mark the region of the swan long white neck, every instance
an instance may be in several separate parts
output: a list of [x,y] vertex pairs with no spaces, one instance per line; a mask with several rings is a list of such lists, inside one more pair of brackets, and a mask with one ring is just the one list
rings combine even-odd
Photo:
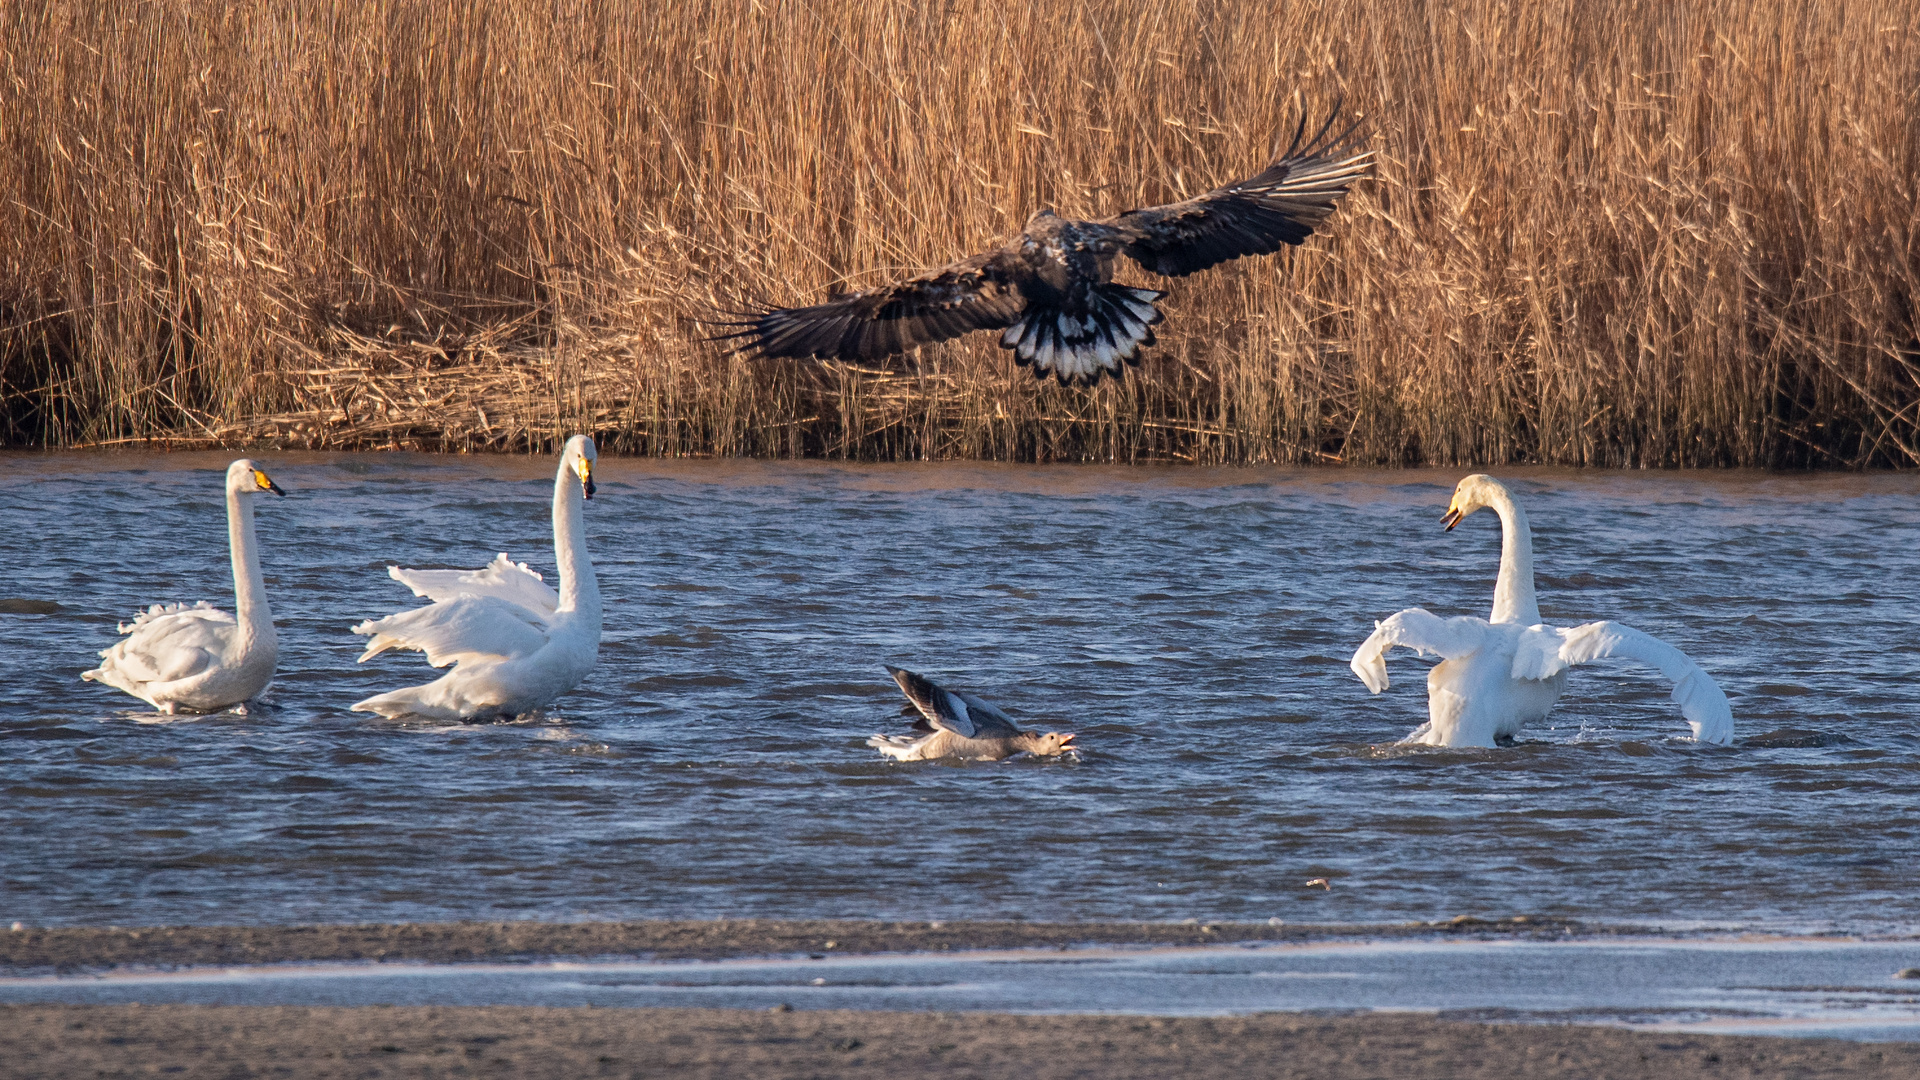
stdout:
[[579,477],[563,458],[556,480],[553,504],[553,518],[556,558],[559,575],[559,612],[577,612],[587,616],[597,625],[601,614],[601,599],[593,566],[587,553],[584,532],[583,507],[584,500]]
[[258,555],[252,496],[229,490],[227,497],[230,550],[235,589],[236,619],[242,638],[271,644],[276,638]]
[[1541,623],[1534,582],[1534,568],[1529,521],[1524,511],[1503,487],[1498,487],[1487,497],[1487,505],[1498,514],[1502,527],[1502,553],[1489,622],[1498,623],[1516,622],[1527,627]]

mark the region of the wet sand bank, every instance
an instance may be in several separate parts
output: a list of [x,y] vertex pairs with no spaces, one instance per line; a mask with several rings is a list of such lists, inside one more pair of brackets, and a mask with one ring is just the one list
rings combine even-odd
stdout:
[[[1920,1075],[1920,1044],[1645,1032],[1593,1026],[1487,1023],[1487,1014],[1300,1014],[1169,1018],[1099,1015],[1013,1015],[992,1013],[484,1006],[28,1005],[0,1005],[0,1078],[110,1077],[161,1074],[311,1077],[505,1075],[520,1077],[972,1077],[976,1078],[1349,1077],[1902,1077]],[[560,924],[480,923],[284,927],[28,928],[0,933],[0,970],[17,973],[305,961],[498,961],[622,956],[673,959],[1054,947],[1085,944],[1200,945],[1229,942],[1452,937],[1555,939],[1614,936],[1625,929],[1523,918],[1380,925],[807,921],[753,920]]]
[[437,963],[609,957],[702,960],[790,954],[842,954],[1056,947],[1089,944],[1130,945],[1203,945],[1250,941],[1311,941],[1350,938],[1385,939],[1461,935],[1492,935],[1549,938],[1646,935],[1646,929],[1584,924],[1571,920],[1523,916],[1488,920],[1464,916],[1445,922],[1391,924],[1193,923],[1117,922],[1043,923],[993,921],[893,922],[870,920],[668,920],[596,923],[493,922],[280,926],[92,927],[28,927],[0,934],[0,972],[22,974],[140,966],[161,967],[337,961],[408,961]]
[[494,1075],[524,1078],[627,1077],[883,1077],[1060,1078],[1271,1077],[1334,1080],[1365,1077],[1556,1078],[1907,1078],[1920,1074],[1920,1045],[1634,1032],[1609,1028],[1486,1024],[1390,1014],[1332,1017],[1279,1014],[1217,1018],[712,1010],[388,1007],[356,1008],[0,1005],[0,1078],[113,1077],[177,1073],[196,1076],[399,1077]]

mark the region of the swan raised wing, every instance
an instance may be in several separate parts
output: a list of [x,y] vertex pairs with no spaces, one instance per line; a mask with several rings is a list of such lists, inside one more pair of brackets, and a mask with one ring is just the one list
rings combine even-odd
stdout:
[[465,595],[494,597],[507,601],[549,621],[556,612],[560,603],[558,593],[524,563],[514,563],[506,553],[501,553],[487,566],[478,570],[419,570],[390,566],[390,576],[408,587],[417,595],[438,603]]
[[578,684],[597,664],[603,605],[586,544],[582,507],[597,489],[592,477],[597,452],[590,436],[577,435],[567,439],[556,474],[552,510],[559,591],[549,588],[534,571],[502,554],[479,571],[390,569],[390,575],[433,603],[353,626],[354,632],[371,636],[362,662],[390,649],[419,650],[435,668],[454,665],[454,669],[430,683],[378,694],[356,703],[352,710],[394,718],[406,716],[452,721],[520,716],[542,708]]
[[1512,676],[1517,679],[1546,679],[1573,666],[1611,657],[1629,658],[1654,668],[1673,683],[1672,700],[1678,703],[1698,742],[1725,746],[1733,740],[1733,720],[1728,699],[1714,680],[1678,648],[1638,630],[1613,621],[1599,621],[1569,628],[1531,627],[1522,636],[1513,661]]
[[1484,620],[1469,615],[1443,619],[1421,608],[1403,610],[1376,624],[1375,630],[1354,654],[1349,666],[1375,695],[1388,688],[1389,680],[1385,664],[1385,655],[1394,645],[1410,648],[1421,654],[1434,654],[1450,660],[1472,655],[1484,645],[1489,624]]
[[545,619],[521,606],[494,596],[458,595],[430,606],[406,610],[377,620],[367,620],[351,628],[354,633],[371,635],[371,640],[359,660],[363,662],[386,651],[395,649],[423,651],[430,665],[437,668],[463,660],[503,660],[532,655],[550,642]]

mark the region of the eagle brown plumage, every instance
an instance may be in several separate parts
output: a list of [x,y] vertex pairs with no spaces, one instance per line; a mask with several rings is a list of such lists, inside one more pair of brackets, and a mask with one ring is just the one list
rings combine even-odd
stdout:
[[1287,151],[1257,175],[1180,202],[1128,211],[1100,221],[1070,221],[1044,208],[1006,245],[890,286],[833,297],[821,305],[744,313],[714,340],[740,340],[742,349],[760,356],[872,361],[978,330],[1003,330],[999,343],[1039,377],[1051,374],[1062,384],[1094,385],[1105,374],[1119,375],[1155,340],[1152,328],[1164,318],[1155,305],[1167,293],[1113,282],[1113,259],[1122,254],[1158,275],[1184,276],[1242,256],[1269,254],[1302,242],[1332,213],[1335,204],[1372,166],[1372,151],[1361,149],[1353,125],[1330,137],[1338,106],[1312,138],[1304,141],[1304,115]]

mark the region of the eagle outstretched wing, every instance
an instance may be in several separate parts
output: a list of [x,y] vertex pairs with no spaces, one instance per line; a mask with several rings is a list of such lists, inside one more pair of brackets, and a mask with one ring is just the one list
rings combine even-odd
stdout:
[[1181,202],[1129,211],[1101,222],[1116,232],[1125,254],[1150,271],[1169,276],[1184,276],[1242,256],[1276,253],[1284,245],[1300,245],[1332,212],[1335,204],[1372,166],[1372,151],[1360,149],[1361,139],[1354,136],[1358,123],[1329,138],[1338,110],[1337,106],[1313,138],[1301,146],[1306,123],[1304,115],[1288,150],[1259,174]]
[[821,358],[845,360],[873,360],[983,329],[1003,329],[1017,322],[1028,303],[1017,286],[1016,275],[1022,270],[998,251],[967,258],[895,285],[839,296],[816,306],[772,310],[717,324],[733,330],[711,340],[743,340],[742,349],[764,357]]

